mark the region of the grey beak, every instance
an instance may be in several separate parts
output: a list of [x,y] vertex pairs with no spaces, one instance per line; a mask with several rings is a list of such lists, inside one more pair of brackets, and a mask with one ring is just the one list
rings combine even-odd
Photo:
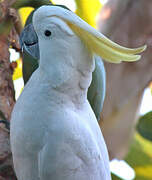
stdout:
[[39,49],[38,42],[38,38],[33,26],[32,23],[26,26],[25,27],[22,32],[20,36],[20,44],[23,52],[25,51],[36,59],[39,59],[40,58]]

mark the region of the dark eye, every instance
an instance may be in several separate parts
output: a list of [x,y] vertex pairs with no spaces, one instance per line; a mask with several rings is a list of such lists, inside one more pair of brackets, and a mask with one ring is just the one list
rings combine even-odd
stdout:
[[47,30],[46,30],[44,34],[46,35],[44,36],[51,36],[51,31]]

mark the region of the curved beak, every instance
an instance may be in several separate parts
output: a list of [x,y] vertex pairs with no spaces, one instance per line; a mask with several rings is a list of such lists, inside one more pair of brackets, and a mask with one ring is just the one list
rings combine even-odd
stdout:
[[38,42],[38,38],[33,26],[32,23],[26,26],[25,27],[22,32],[20,36],[20,44],[23,52],[25,51],[32,56],[37,59],[41,58],[40,57],[39,50]]

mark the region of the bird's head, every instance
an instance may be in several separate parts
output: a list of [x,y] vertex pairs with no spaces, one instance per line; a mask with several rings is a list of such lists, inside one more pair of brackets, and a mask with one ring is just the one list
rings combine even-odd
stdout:
[[[73,12],[58,6],[43,6],[36,10],[33,17],[33,25],[28,25],[24,30],[21,35],[22,39],[22,44],[29,53],[34,57],[39,58],[39,54],[43,53],[51,56],[54,54],[48,54],[48,52],[51,53],[55,50],[57,54],[57,49],[65,48],[66,50],[68,47],[70,52],[72,48],[74,53],[76,47],[75,43],[77,42],[76,36],[83,42],[90,52],[92,54],[96,54],[100,56],[105,60],[114,63],[119,63],[122,61],[135,61],[140,59],[140,55],[135,55],[142,52],[145,50],[146,46],[141,47],[133,49],[123,47],[113,42],[107,38],[102,34],[88,24],[79,17]],[[43,52],[39,51],[42,47],[44,48]]]
[[47,74],[50,84],[55,87],[59,87],[60,91],[71,93],[72,98],[74,92],[76,99],[82,95],[78,94],[78,90],[83,91],[86,93],[91,81],[92,72],[94,67],[94,60],[93,55],[97,55],[102,57],[106,61],[114,63],[119,63],[122,61],[135,61],[140,59],[140,55],[135,55],[145,50],[146,46],[144,46],[134,49],[126,48],[119,45],[113,42],[107,38],[102,34],[92,27],[87,23],[70,10],[55,6],[42,6],[34,12],[32,24],[26,26],[24,30],[21,35],[22,45],[26,50],[30,54],[35,57],[39,59],[40,57],[40,66],[39,70],[42,70],[43,74]]

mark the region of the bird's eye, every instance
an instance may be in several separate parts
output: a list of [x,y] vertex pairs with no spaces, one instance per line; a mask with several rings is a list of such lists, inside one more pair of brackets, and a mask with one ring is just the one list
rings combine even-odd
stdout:
[[51,31],[47,30],[46,30],[44,34],[46,35],[44,36],[48,36],[46,37],[51,36]]

